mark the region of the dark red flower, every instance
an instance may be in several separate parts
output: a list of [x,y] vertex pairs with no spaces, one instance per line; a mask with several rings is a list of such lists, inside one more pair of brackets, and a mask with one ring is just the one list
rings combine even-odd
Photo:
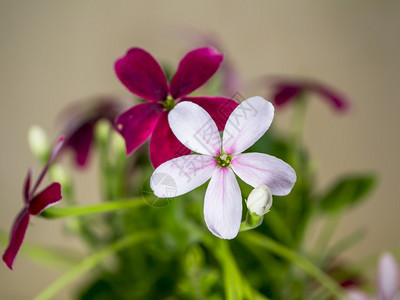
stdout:
[[112,124],[114,123],[115,119],[123,110],[123,106],[119,103],[115,97],[96,97],[85,103],[81,103],[68,109],[64,114],[68,120],[64,133],[66,137],[64,147],[66,149],[71,149],[75,154],[75,162],[78,167],[83,167],[87,165],[94,138],[94,131],[96,123],[101,119],[108,120]]
[[10,239],[8,247],[4,253],[2,259],[12,271],[14,261],[24,239],[31,215],[38,215],[45,209],[50,206],[54,205],[62,199],[61,190],[61,185],[56,182],[52,183],[40,192],[36,192],[38,187],[43,179],[49,168],[63,144],[64,139],[62,136],[58,141],[53,149],[49,160],[42,171],[32,189],[31,186],[31,181],[32,173],[30,169],[29,170],[25,181],[23,193],[24,197],[24,207],[20,212],[14,222],[10,235]]
[[232,99],[221,97],[185,97],[204,84],[218,69],[224,56],[211,47],[197,48],[190,52],[181,60],[177,71],[169,84],[162,69],[156,60],[145,50],[138,48],[132,48],[121,58],[116,61],[115,66],[116,74],[120,80],[130,91],[149,102],[136,105],[119,116],[116,122],[116,128],[125,139],[128,155],[143,143],[151,134],[150,149],[150,158],[154,167],[158,167],[161,163],[182,155],[190,154],[190,150],[181,144],[171,131],[168,122],[168,113],[179,101],[190,101],[199,105],[207,111],[217,123],[218,129],[222,130],[228,117],[237,105]]
[[346,111],[348,108],[348,100],[336,90],[321,83],[320,82],[300,79],[282,78],[275,78],[267,79],[268,85],[272,87],[272,95],[270,99],[277,107],[286,105],[288,103],[295,100],[298,97],[305,93],[314,93],[320,96],[328,101],[332,105],[335,110],[340,111]]

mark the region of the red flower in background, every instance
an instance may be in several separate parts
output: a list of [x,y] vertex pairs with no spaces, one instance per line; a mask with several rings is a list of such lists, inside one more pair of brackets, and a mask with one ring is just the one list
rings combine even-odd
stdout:
[[189,149],[183,146],[173,134],[168,123],[168,113],[179,101],[190,101],[199,105],[209,113],[216,123],[219,130],[222,130],[230,114],[238,104],[231,99],[222,97],[185,97],[204,84],[218,69],[224,56],[211,47],[197,48],[190,52],[180,61],[178,69],[169,84],[160,64],[147,52],[139,48],[132,48],[121,58],[116,61],[115,66],[116,73],[121,82],[134,94],[148,101],[134,106],[119,116],[116,122],[116,128],[125,139],[128,155],[143,143],[151,134],[150,147],[150,158],[154,167],[158,167],[162,163],[176,157],[192,153]]
[[112,125],[116,118],[123,110],[123,106],[116,97],[110,96],[102,96],[100,97],[96,97],[88,101],[80,103],[71,107],[64,112],[65,119],[67,119],[67,123],[64,130],[65,138],[64,149],[70,149],[74,152],[76,165],[79,167],[83,167],[87,165],[94,138],[94,131],[96,123],[101,120],[108,120]]
[[10,235],[10,239],[8,247],[2,257],[7,266],[12,270],[14,261],[24,239],[31,215],[39,215],[44,210],[50,206],[54,205],[60,201],[62,197],[61,192],[61,185],[56,182],[52,183],[39,193],[36,193],[38,187],[42,181],[50,166],[63,144],[65,138],[61,137],[53,148],[50,158],[37,180],[32,189],[31,186],[31,181],[32,173],[30,169],[26,178],[23,193],[25,207],[22,209],[14,222]]
[[277,107],[285,105],[293,101],[298,97],[305,93],[314,93],[318,95],[326,100],[332,105],[335,110],[340,111],[346,111],[348,108],[348,100],[336,90],[321,83],[316,81],[312,81],[300,79],[294,79],[282,77],[283,78],[276,78],[268,79],[268,85],[272,87],[272,94],[270,98]]

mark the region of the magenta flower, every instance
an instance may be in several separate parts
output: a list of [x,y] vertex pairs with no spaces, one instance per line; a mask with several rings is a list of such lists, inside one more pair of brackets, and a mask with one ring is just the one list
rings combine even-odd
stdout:
[[348,108],[348,102],[346,98],[337,91],[319,82],[315,81],[308,81],[300,79],[280,78],[274,78],[268,81],[273,90],[271,99],[276,106],[283,106],[293,101],[298,97],[305,93],[314,93],[320,96],[325,99],[338,111],[346,111]]
[[113,97],[97,97],[92,100],[72,107],[65,112],[66,118],[68,118],[67,124],[65,130],[65,138],[64,149],[70,149],[74,152],[76,165],[79,167],[83,167],[87,165],[94,138],[94,129],[97,122],[102,119],[110,121],[113,124],[116,118],[122,112],[122,105]]
[[263,153],[242,153],[255,143],[268,129],[273,120],[274,109],[271,103],[260,97],[252,97],[241,103],[232,113],[227,121],[221,138],[216,125],[207,112],[197,105],[189,102],[180,103],[169,115],[169,123],[176,137],[191,149],[198,154],[182,156],[163,163],[153,172],[150,183],[155,195],[163,198],[182,195],[200,186],[210,179],[206,192],[204,202],[204,216],[207,227],[215,235],[224,239],[232,239],[239,233],[242,215],[242,196],[236,175],[246,183],[255,188],[265,185],[273,195],[287,195],[291,190],[296,180],[296,173],[288,164],[277,158]]
[[218,69],[224,56],[211,47],[197,48],[190,52],[180,61],[178,69],[169,84],[162,69],[155,59],[145,50],[138,48],[132,48],[121,58],[115,64],[116,74],[120,80],[130,91],[149,102],[136,105],[119,116],[116,122],[116,128],[125,139],[127,152],[128,155],[138,147],[151,135],[150,146],[150,156],[153,166],[157,167],[162,163],[178,156],[189,154],[190,150],[181,144],[171,131],[168,122],[168,114],[179,101],[190,101],[199,105],[209,113],[217,124],[218,128],[222,129],[229,115],[237,105],[232,99],[221,97],[185,97],[204,84]]
[[56,144],[52,151],[50,159],[39,176],[33,188],[31,188],[31,181],[32,173],[30,168],[25,181],[23,193],[24,197],[24,207],[20,212],[14,222],[10,235],[10,239],[8,247],[4,253],[2,258],[6,265],[12,270],[14,261],[24,239],[31,215],[39,215],[44,210],[60,201],[62,197],[61,194],[61,185],[56,182],[52,183],[40,192],[36,192],[38,187],[43,179],[49,168],[63,144],[64,139],[62,136]]
[[400,300],[399,287],[400,282],[399,279],[399,269],[397,264],[393,256],[388,253],[384,253],[380,258],[378,270],[378,293],[377,297],[371,297],[365,294],[361,291],[355,289],[348,292],[351,299],[358,300]]

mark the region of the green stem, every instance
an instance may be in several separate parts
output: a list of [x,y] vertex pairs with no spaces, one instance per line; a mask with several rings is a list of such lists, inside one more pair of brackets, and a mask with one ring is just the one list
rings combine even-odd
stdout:
[[343,299],[350,300],[350,299],[340,288],[335,281],[334,281],[311,262],[298,254],[292,250],[259,233],[251,232],[247,232],[242,234],[240,239],[244,244],[249,242],[255,245],[261,247],[276,254],[277,255],[282,257],[295,264],[308,274],[319,282],[323,286],[334,296],[339,299]]
[[128,209],[139,208],[145,206],[146,204],[142,197],[127,200],[122,200],[91,205],[76,206],[64,207],[51,207],[42,212],[40,215],[42,217],[51,219],[87,215],[114,211],[122,209]]
[[345,237],[341,239],[333,245],[328,249],[328,255],[329,257],[333,257],[337,256],[341,253],[342,253],[349,248],[362,240],[366,235],[366,231],[363,229],[359,229]]
[[228,300],[239,300],[243,299],[250,300],[269,300],[267,297],[254,290],[246,279],[241,273],[236,263],[236,261],[229,247],[229,242],[225,240],[220,240],[214,241],[213,239],[205,237],[204,241],[209,250],[213,253],[220,264],[222,269],[225,294],[225,298]]
[[322,257],[326,253],[329,243],[338,225],[341,218],[341,214],[337,213],[336,213],[332,215],[331,215],[326,221],[323,228],[318,237],[315,248],[315,253],[320,254]]
[[64,287],[79,276],[97,265],[102,261],[108,256],[122,250],[123,249],[133,245],[144,241],[154,237],[156,232],[142,232],[137,234],[132,235],[120,240],[112,244],[108,247],[98,252],[87,258],[68,271],[62,276],[54,282],[38,295],[34,300],[43,300],[50,299],[60,291]]
[[295,104],[295,106],[291,122],[291,132],[292,144],[296,149],[294,150],[298,150],[298,149],[301,145],[303,133],[305,125],[305,121],[307,105],[307,99],[302,95],[301,95],[296,99]]

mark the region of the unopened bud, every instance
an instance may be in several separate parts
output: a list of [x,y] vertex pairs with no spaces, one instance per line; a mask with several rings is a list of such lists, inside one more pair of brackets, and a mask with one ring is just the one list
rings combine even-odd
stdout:
[[118,132],[114,131],[112,133],[111,142],[112,148],[116,153],[121,154],[125,156],[126,155],[125,141],[124,139]]
[[264,185],[257,188],[253,189],[251,193],[249,195],[247,202],[247,206],[250,212],[254,213],[259,216],[261,216],[267,213],[271,207],[272,205],[272,196],[271,192],[267,186]]
[[36,125],[32,125],[34,126],[31,126],[28,132],[28,143],[31,150],[34,155],[40,160],[44,162],[47,160],[50,153],[50,145],[47,138],[45,131],[40,127]]
[[58,164],[53,164],[51,168],[50,169],[50,173],[53,181],[60,183],[64,188],[64,186],[68,186],[71,184],[71,180],[70,176],[65,168]]
[[108,140],[112,125],[111,125],[109,121],[105,120],[102,120],[98,121],[95,127],[95,134],[98,141],[102,144],[107,144]]

